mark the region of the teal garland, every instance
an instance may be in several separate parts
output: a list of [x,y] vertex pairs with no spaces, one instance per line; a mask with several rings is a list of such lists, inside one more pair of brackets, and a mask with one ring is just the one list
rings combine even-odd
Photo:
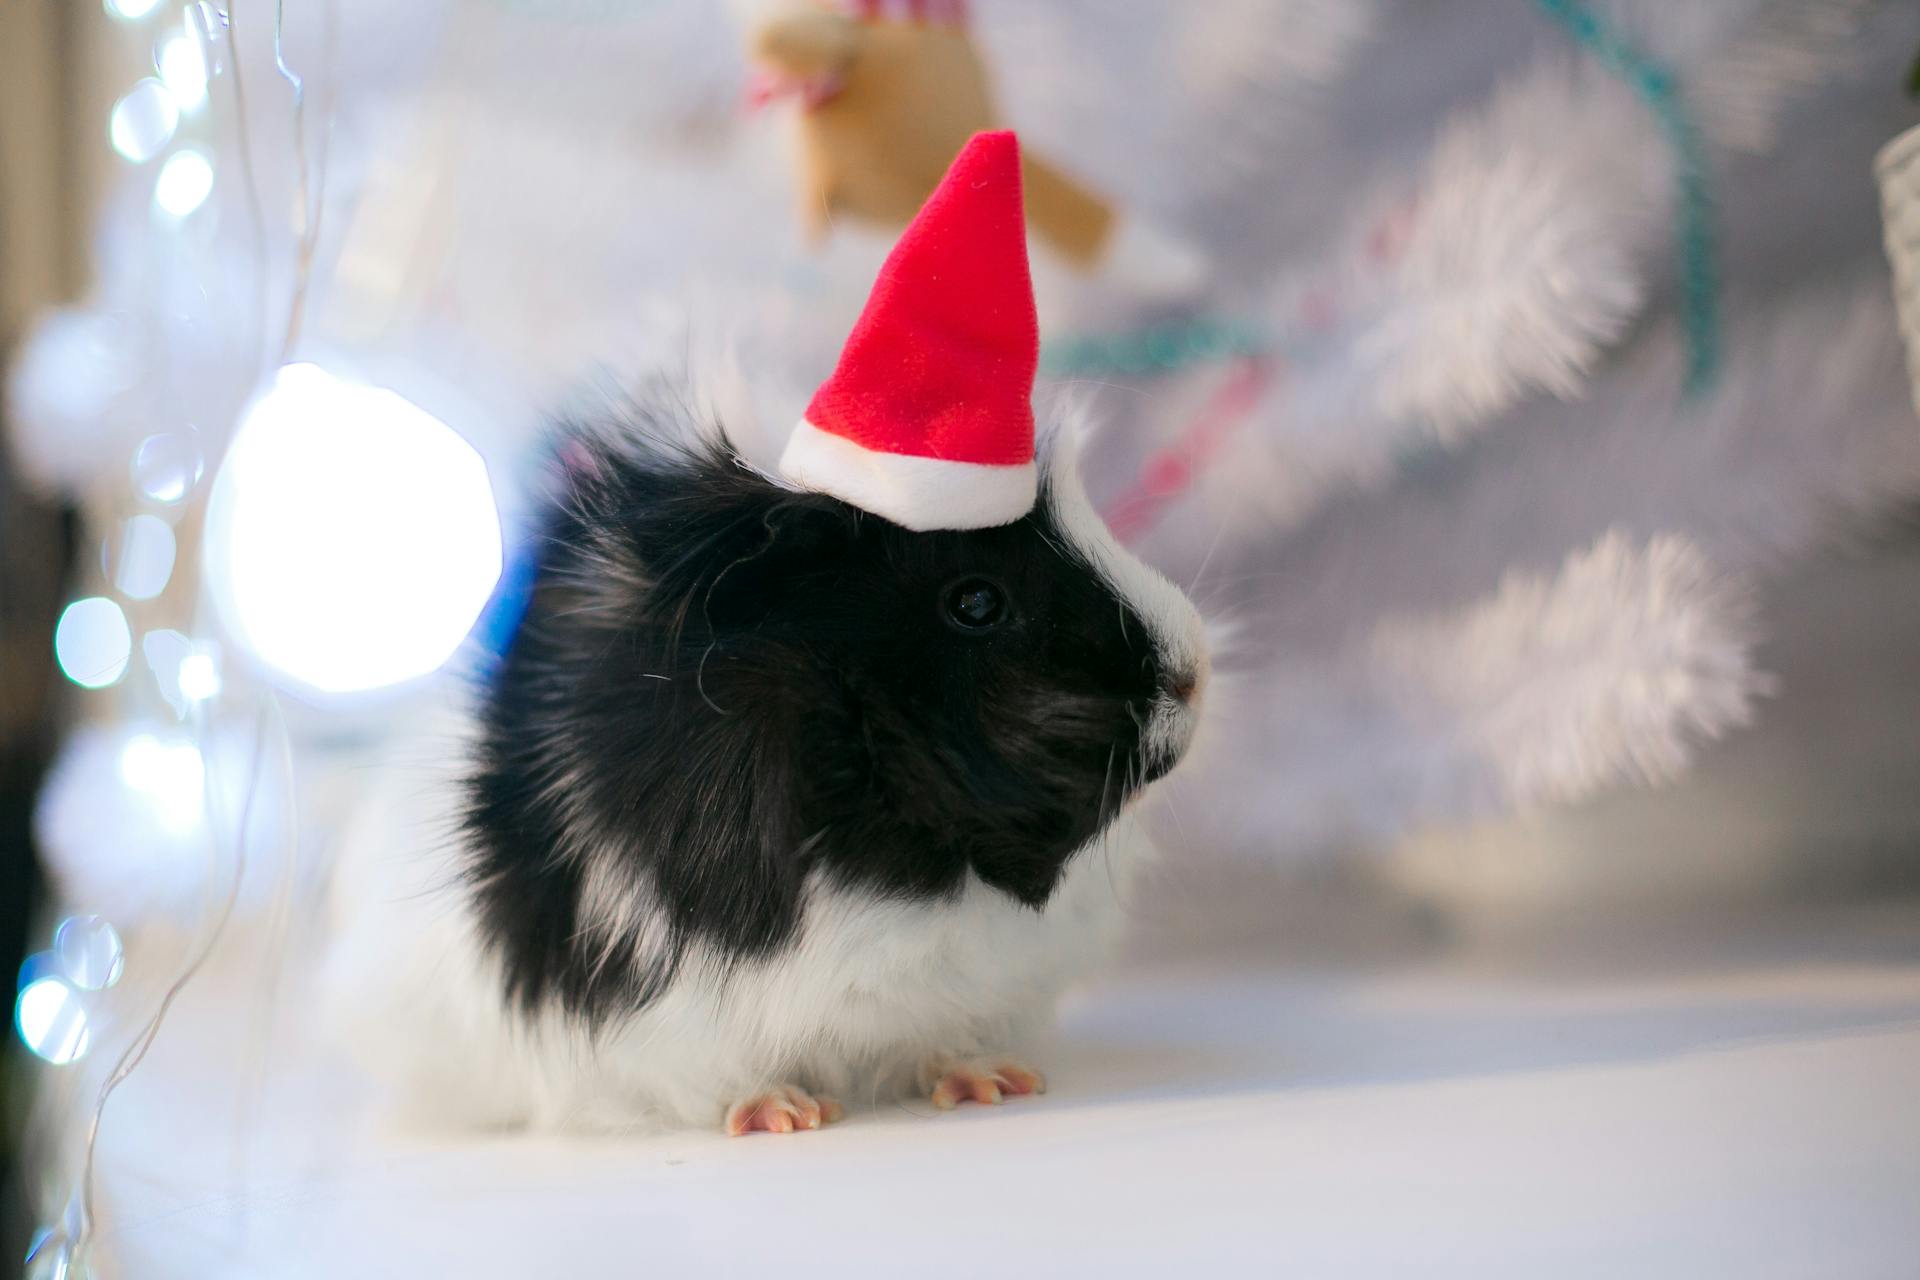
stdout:
[[1538,8],[1564,28],[1576,44],[1631,87],[1653,113],[1675,156],[1677,192],[1674,238],[1681,297],[1682,319],[1688,344],[1687,393],[1696,396],[1710,390],[1717,375],[1721,356],[1720,282],[1714,208],[1709,184],[1705,142],[1671,71],[1655,58],[1636,47],[1616,26],[1581,0],[1534,0]]
[[1127,334],[1075,337],[1045,344],[1039,366],[1044,375],[1061,378],[1164,375],[1197,365],[1211,364],[1263,353],[1269,345],[1265,336],[1250,323],[1201,316],[1195,320],[1161,325]]
[[[1561,25],[1583,49],[1633,88],[1653,113],[1674,152],[1678,193],[1674,237],[1684,327],[1688,344],[1687,393],[1693,396],[1709,391],[1717,375],[1721,356],[1720,279],[1714,208],[1709,185],[1705,143],[1670,70],[1630,42],[1620,30],[1580,0],[1534,0],[1541,11]],[[1041,353],[1040,372],[1057,378],[1150,377],[1266,353],[1271,342],[1253,323],[1212,317],[1202,317],[1125,334],[1081,336],[1048,343]]]

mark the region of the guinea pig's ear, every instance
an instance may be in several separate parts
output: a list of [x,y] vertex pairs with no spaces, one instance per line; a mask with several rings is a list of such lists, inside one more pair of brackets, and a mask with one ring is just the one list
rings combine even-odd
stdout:
[[857,536],[860,513],[846,504],[833,500],[812,499],[802,502],[785,504],[768,513],[763,523],[769,536],[761,560],[781,572],[828,563],[846,552]]
[[810,499],[773,505],[764,514],[751,546],[742,547],[729,561],[716,565],[706,596],[707,616],[714,625],[724,627],[750,626],[772,611],[772,607],[800,576],[831,564],[848,551],[857,535],[857,512],[838,501]]

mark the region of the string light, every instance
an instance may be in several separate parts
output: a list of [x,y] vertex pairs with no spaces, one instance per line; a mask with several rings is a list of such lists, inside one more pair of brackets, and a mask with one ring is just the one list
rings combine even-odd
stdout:
[[204,812],[205,766],[200,750],[190,741],[184,739],[164,741],[150,734],[138,734],[128,739],[119,756],[119,771],[123,782],[147,801],[160,825],[177,834],[189,833],[200,825]]
[[123,21],[137,21],[147,16],[158,6],[159,0],[104,0],[104,7],[110,16]]
[[204,702],[218,696],[222,687],[222,679],[216,658],[209,652],[193,652],[182,659],[177,669],[177,684],[180,694],[190,702]]
[[20,990],[16,999],[15,1022],[18,1037],[28,1050],[45,1061],[58,1065],[66,1065],[83,1058],[90,1046],[91,1037],[86,1010],[78,990],[63,977],[50,975],[35,979]]
[[112,686],[125,673],[131,654],[131,633],[125,616],[119,605],[103,597],[89,597],[73,602],[63,612],[55,628],[55,656],[62,673],[75,683],[90,689]]
[[178,716],[185,718],[195,704],[206,702],[218,696],[223,684],[216,649],[209,643],[196,643],[178,630],[160,629],[146,633],[141,639],[141,651],[160,694]]
[[58,959],[51,950],[34,953],[26,957],[21,964],[16,985],[16,994],[44,976],[58,976],[60,969]]
[[138,82],[114,104],[109,118],[109,139],[115,151],[129,162],[143,163],[157,156],[171,141],[179,123],[179,109],[172,94],[160,80],[148,78]]
[[56,928],[52,950],[32,955],[23,966],[15,1004],[16,1035],[32,1053],[51,1064],[67,1065],[84,1057],[92,1041],[84,992],[104,990],[118,982],[124,969],[124,947],[114,926],[98,914],[69,917]]
[[[218,647],[162,627],[146,633],[140,645],[157,691],[193,730],[114,736],[83,799],[90,808],[111,792],[109,822],[133,812],[135,826],[113,843],[116,852],[193,847],[206,840],[233,870],[196,947],[122,1052],[105,1069],[87,1116],[78,1175],[64,1213],[35,1233],[27,1255],[27,1274],[35,1280],[66,1280],[91,1272],[95,1165],[103,1114],[110,1096],[144,1059],[177,997],[200,970],[232,917],[256,824],[256,798],[270,773],[287,792],[286,730],[270,694],[257,699],[251,745],[240,759],[223,758],[216,706],[223,684]],[[187,219],[211,196],[216,178],[213,156],[196,146],[174,147],[182,113],[204,108],[215,76],[231,81],[239,168],[254,223],[258,278],[264,298],[267,237],[246,137],[246,112],[229,11],[202,1],[187,5],[185,32],[165,32],[152,49],[156,78],[143,79],[117,102],[107,124],[114,152],[135,164],[165,157],[153,179],[152,209],[160,223]],[[124,963],[118,932],[100,916],[75,916],[56,930],[53,948],[25,966],[16,993],[15,1030],[29,1050],[52,1064],[83,1058],[92,1040],[87,999],[119,980]],[[55,629],[55,656],[68,679],[95,689],[121,680],[130,664],[133,637],[125,614],[115,601],[97,595],[70,604]],[[127,600],[151,599],[164,591],[176,568],[175,516],[139,512],[119,527],[105,553],[106,579]],[[131,458],[132,487],[138,498],[164,508],[187,502],[197,493],[206,467],[197,432],[184,423],[144,439]],[[306,207],[309,178],[303,142],[297,163],[301,197],[299,288],[310,265],[313,217]],[[132,23],[158,9],[158,0],[103,0],[109,17]],[[105,412],[110,376],[59,379],[94,394],[80,411]],[[294,87],[297,129],[303,94],[281,55],[282,10],[275,6],[275,65]],[[231,785],[236,766],[244,780],[238,792],[208,791],[209,773]],[[102,363],[110,374],[129,364],[121,344],[99,343],[115,349]]]
[[143,513],[129,518],[121,527],[117,538],[109,541],[103,550],[103,566],[114,586],[124,596],[133,600],[150,600],[164,589],[172,574],[176,555],[176,542],[172,529],[157,516]]
[[15,1034],[31,1053],[50,1063],[64,1066],[85,1057],[92,1039],[84,992],[104,990],[118,982],[124,969],[124,948],[117,930],[101,916],[86,915],[67,918],[56,928],[52,950],[33,954],[23,966],[15,1002]]
[[119,982],[124,966],[124,948],[117,930],[104,917],[97,915],[81,915],[66,919],[56,929],[52,954],[63,976],[75,987],[91,991],[103,990]]
[[190,494],[201,478],[204,470],[204,460],[196,432],[189,426],[177,431],[157,434],[144,439],[136,450],[132,466],[133,482],[141,496],[153,502],[170,505],[180,502]]
[[185,148],[168,157],[155,181],[154,204],[161,213],[176,219],[184,218],[199,208],[211,193],[214,183],[214,171],[211,159],[203,152],[194,148]]
[[198,41],[182,31],[164,37],[156,47],[154,61],[160,79],[180,111],[186,114],[197,110],[207,102],[208,69],[205,58]]

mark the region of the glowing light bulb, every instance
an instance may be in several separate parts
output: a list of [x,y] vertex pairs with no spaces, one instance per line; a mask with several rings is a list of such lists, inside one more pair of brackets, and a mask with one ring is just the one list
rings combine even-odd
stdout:
[[148,78],[140,81],[116,102],[109,119],[109,139],[115,151],[130,162],[144,163],[160,153],[171,140],[178,126],[179,112],[174,99],[160,80]]
[[281,368],[272,386],[246,413],[213,486],[207,529],[208,578],[222,615],[240,643],[285,677],[320,692],[341,693],[378,688],[427,674],[450,658],[474,623],[499,577],[503,560],[500,524],[485,465],[474,448],[444,424],[391,391],[351,383],[309,363]]
[[198,149],[187,148],[176,152],[167,159],[156,178],[154,190],[154,204],[163,213],[174,218],[184,218],[200,207],[211,193],[214,182],[214,172],[211,159]]
[[131,655],[132,637],[125,615],[117,604],[103,597],[89,597],[70,603],[56,624],[54,641],[56,660],[66,677],[85,688],[104,688],[117,682],[125,672]]

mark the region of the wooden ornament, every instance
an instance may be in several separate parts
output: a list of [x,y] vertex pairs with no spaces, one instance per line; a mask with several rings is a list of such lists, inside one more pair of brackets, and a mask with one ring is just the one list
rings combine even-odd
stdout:
[[[912,219],[962,147],[976,133],[1001,127],[983,61],[956,7],[923,4],[909,5],[906,16],[882,16],[874,4],[855,12],[809,8],[775,19],[756,31],[752,56],[772,76],[771,94],[794,92],[802,101],[798,121],[801,219],[810,238],[823,239],[834,219],[845,217],[901,228]],[[1022,173],[1028,223],[1033,232],[1076,267],[1097,268],[1114,237],[1117,214],[1104,199],[1028,148],[1023,150]]]

